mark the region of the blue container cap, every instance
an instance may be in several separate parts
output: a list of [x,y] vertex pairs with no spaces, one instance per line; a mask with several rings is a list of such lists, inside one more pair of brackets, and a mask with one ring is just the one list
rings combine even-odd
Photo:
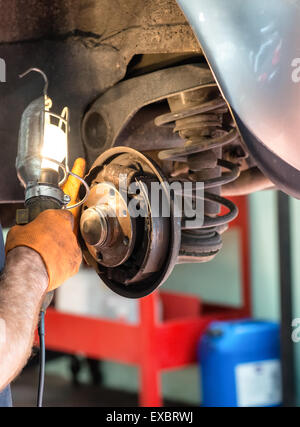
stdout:
[[[269,321],[250,319],[241,319],[243,320],[223,321],[216,321],[211,323],[208,328],[200,343],[209,340],[213,344],[218,342],[223,351],[229,351],[232,349],[232,345],[238,345],[239,351],[242,352],[247,349],[254,348],[258,345],[258,341],[262,339],[264,342],[264,346],[271,347],[275,345],[279,340],[279,324],[275,322]],[[268,341],[263,339],[268,335]]]
[[250,319],[246,319],[227,321],[215,321],[210,324],[207,330],[207,334],[215,335],[216,337],[220,336],[228,331],[233,331],[236,333],[251,333],[251,332],[255,333],[273,330],[275,331],[279,330],[279,325],[277,322],[260,320],[253,319],[249,318]]

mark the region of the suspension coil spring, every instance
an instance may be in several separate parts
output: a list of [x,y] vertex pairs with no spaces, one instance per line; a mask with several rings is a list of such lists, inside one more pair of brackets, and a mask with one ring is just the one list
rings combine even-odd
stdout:
[[[197,258],[199,263],[199,257],[206,261],[218,253],[222,245],[221,234],[226,229],[229,222],[235,219],[238,214],[238,208],[229,200],[220,196],[222,186],[235,180],[239,177],[240,171],[239,166],[223,159],[223,147],[236,141],[240,137],[230,121],[225,122],[228,117],[228,107],[221,95],[217,86],[212,84],[194,90],[181,93],[168,99],[171,112],[156,118],[155,122],[156,126],[173,126],[185,142],[182,146],[175,148],[160,151],[159,156],[160,160],[176,162],[176,168],[179,172],[173,172],[173,178],[177,177],[177,181],[191,181],[195,183],[200,181],[204,183],[204,222],[199,229],[199,224],[192,227],[190,221],[187,227],[184,218],[182,225],[183,232],[182,237],[181,257]],[[224,215],[219,216],[221,206],[225,206],[230,212]],[[229,170],[222,174],[222,169]]]

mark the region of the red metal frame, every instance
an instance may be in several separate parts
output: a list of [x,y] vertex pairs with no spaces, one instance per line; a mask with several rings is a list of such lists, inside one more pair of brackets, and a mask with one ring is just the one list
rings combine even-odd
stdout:
[[[173,369],[187,366],[196,362],[196,349],[198,340],[210,322],[219,319],[230,319],[250,316],[251,311],[250,304],[250,267],[247,204],[247,199],[242,197],[234,199],[240,210],[240,215],[231,226],[240,228],[241,260],[242,267],[241,272],[243,304],[241,308],[225,308],[220,306],[202,305],[198,298],[170,293],[160,293],[156,292],[149,296],[140,300],[140,323],[136,325],[129,325],[123,322],[78,316],[62,313],[49,308],[46,317],[46,344],[48,349],[71,353],[82,353],[90,357],[137,365],[140,369],[140,406],[162,406],[160,374],[162,370]],[[160,297],[164,307],[165,319],[161,322],[157,318],[158,302]]]

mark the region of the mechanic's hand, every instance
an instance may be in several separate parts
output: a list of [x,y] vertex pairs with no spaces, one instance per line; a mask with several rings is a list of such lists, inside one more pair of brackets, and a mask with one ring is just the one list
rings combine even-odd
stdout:
[[24,226],[15,225],[9,232],[7,236],[5,249],[7,253],[16,247],[24,246],[32,249],[39,253],[46,267],[49,279],[48,292],[57,288],[69,278],[77,273],[81,264],[82,256],[77,240],[73,231],[74,219],[71,213],[65,210],[47,210],[39,214],[39,215],[34,221]]

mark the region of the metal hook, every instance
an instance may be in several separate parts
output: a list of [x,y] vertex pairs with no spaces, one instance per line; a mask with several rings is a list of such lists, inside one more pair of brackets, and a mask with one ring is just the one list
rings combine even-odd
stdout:
[[43,91],[45,97],[47,97],[48,85],[48,79],[46,75],[43,71],[38,68],[31,68],[29,69],[23,73],[19,75],[19,78],[22,78],[28,74],[33,71],[41,74],[43,78],[45,83]]

